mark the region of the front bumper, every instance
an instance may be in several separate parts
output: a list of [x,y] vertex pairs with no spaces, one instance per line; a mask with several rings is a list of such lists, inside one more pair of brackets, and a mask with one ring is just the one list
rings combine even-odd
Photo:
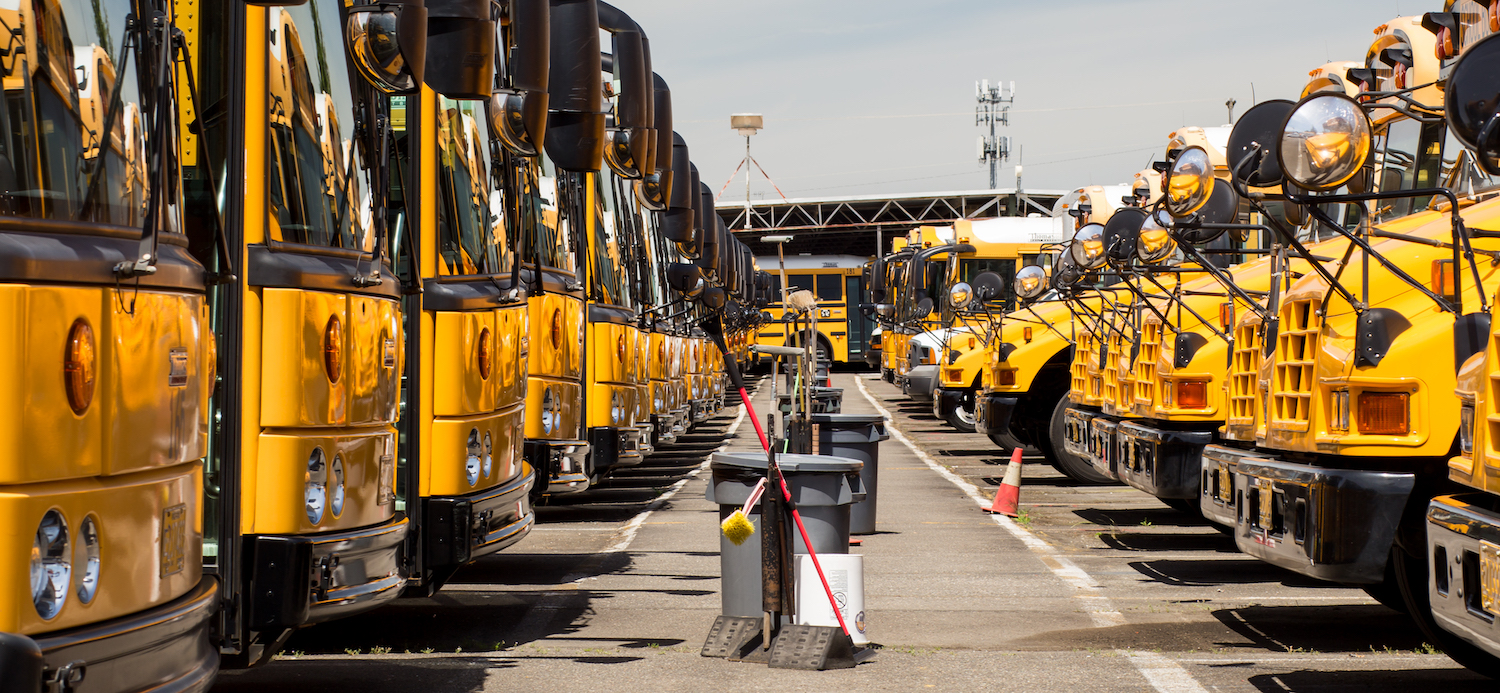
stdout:
[[1236,480],[1241,506],[1235,525],[1236,544],[1242,552],[1272,564],[1312,577],[1340,583],[1374,584],[1383,581],[1386,563],[1402,514],[1416,480],[1412,473],[1331,469],[1291,463],[1264,457],[1240,459],[1236,466]]
[[618,467],[639,465],[644,458],[640,448],[640,432],[637,428],[595,427],[588,430],[588,434],[593,474],[601,476],[609,470]]
[[248,590],[252,629],[262,631],[293,628],[352,615],[383,605],[399,596],[407,578],[402,570],[409,520],[403,517],[384,524],[348,531],[309,535],[261,535],[247,538],[253,549],[251,585],[255,588]]
[[1020,440],[1011,432],[1011,424],[1015,410],[1019,405],[1019,398],[1005,396],[995,393],[981,393],[975,400],[975,423],[976,431],[994,438],[999,436],[1009,442],[1008,447],[1021,447]]
[[1118,422],[1098,412],[1070,407],[1064,410],[1064,446],[1066,451],[1089,461],[1097,472],[1111,480],[1119,480],[1122,455],[1117,439]]
[[690,419],[694,425],[707,420],[713,415],[713,405],[711,400],[704,400],[694,400],[690,401]]
[[92,691],[174,693],[205,691],[211,686],[219,667],[219,652],[212,642],[212,622],[218,608],[218,582],[205,576],[191,592],[167,604],[113,620],[33,638],[15,634],[0,634],[0,689],[32,692],[64,690],[86,693]]
[[1500,601],[1493,579],[1495,568],[1500,565],[1500,514],[1495,511],[1494,496],[1477,492],[1450,496],[1441,496],[1430,501],[1427,511],[1427,554],[1433,562],[1428,583],[1428,590],[1434,618],[1443,629],[1496,657],[1500,657],[1500,624],[1496,618],[1496,601]]
[[676,442],[677,434],[674,422],[675,417],[670,413],[664,414],[653,414],[651,418],[652,422],[652,436],[651,441],[653,448],[659,448],[666,445],[670,445]]
[[863,359],[867,366],[874,368],[879,366],[882,362],[882,353],[880,349],[867,349],[863,355]]
[[945,419],[963,407],[968,397],[968,391],[939,388],[933,393],[932,414],[939,419]]
[[1200,459],[1203,447],[1213,441],[1213,433],[1208,431],[1179,431],[1158,429],[1139,422],[1125,421],[1118,424],[1116,435],[1122,454],[1116,472],[1119,480],[1128,485],[1162,499],[1195,499],[1199,497],[1201,464]]
[[905,376],[906,380],[905,387],[906,394],[914,399],[925,400],[931,399],[939,378],[939,367],[935,365],[924,365],[912,368]]
[[1261,455],[1251,451],[1217,445],[1206,445],[1202,452],[1200,466],[1200,508],[1205,518],[1214,523],[1228,527],[1235,527],[1239,517],[1239,510],[1244,495],[1240,483],[1240,476],[1236,473],[1240,462],[1247,459],[1263,459]]
[[560,495],[584,491],[589,487],[591,474],[588,465],[589,444],[584,441],[568,440],[527,439],[524,443],[523,456],[536,472],[538,479],[548,480],[540,493]]
[[656,452],[651,440],[654,438],[655,426],[651,423],[645,423],[636,425],[637,437],[637,446],[643,459],[653,454]]
[[475,559],[501,550],[516,543],[529,532],[536,519],[528,497],[536,480],[534,471],[496,487],[465,496],[425,498],[424,566],[435,573],[448,572]]

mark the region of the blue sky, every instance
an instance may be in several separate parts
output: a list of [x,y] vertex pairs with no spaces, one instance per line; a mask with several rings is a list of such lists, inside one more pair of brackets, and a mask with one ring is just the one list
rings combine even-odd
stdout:
[[[704,180],[718,193],[743,155],[744,140],[728,127],[730,113],[762,112],[767,128],[752,140],[752,153],[789,198],[984,189],[989,172],[975,160],[974,82],[983,78],[1016,82],[1017,97],[1010,117],[1011,160],[1001,165],[999,186],[1013,186],[1015,164],[1024,163],[1024,188],[1051,189],[1124,182],[1161,152],[1170,131],[1184,125],[1224,125],[1227,99],[1236,98],[1238,115],[1257,99],[1296,98],[1309,71],[1331,60],[1363,60],[1374,28],[1393,17],[1443,9],[1441,0],[1204,0],[931,0],[900,2],[889,0],[618,0],[615,5],[634,16],[650,36],[654,67],[672,86],[676,130],[686,138]],[[752,199],[779,197],[758,173],[752,181]],[[744,200],[743,171],[722,196],[725,201]]]

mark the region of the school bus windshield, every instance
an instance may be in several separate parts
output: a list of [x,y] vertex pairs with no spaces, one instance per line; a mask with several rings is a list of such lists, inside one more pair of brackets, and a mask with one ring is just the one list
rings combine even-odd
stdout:
[[[71,4],[67,10],[54,1],[10,3],[0,7],[0,27],[6,32],[0,64],[4,69],[5,108],[0,111],[0,215],[58,220],[86,220],[99,223],[137,226],[143,224],[149,190],[145,138],[136,67],[143,54],[136,50],[125,53],[124,27],[132,5],[126,0],[94,3],[91,13]],[[117,61],[128,61],[129,68],[117,73]]]
[[482,101],[456,101],[441,97],[438,127],[440,188],[441,204],[437,205],[439,237],[440,275],[491,275],[510,271],[512,260],[505,208],[507,201],[503,187],[487,185],[493,171],[489,157],[491,149]]

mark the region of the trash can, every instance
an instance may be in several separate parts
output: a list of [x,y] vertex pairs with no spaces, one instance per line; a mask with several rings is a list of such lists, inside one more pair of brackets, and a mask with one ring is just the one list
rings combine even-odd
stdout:
[[[856,460],[820,455],[778,454],[778,462],[815,550],[820,554],[843,554],[849,551],[849,508],[865,496],[860,479],[862,463]],[[738,547],[720,534],[721,582],[722,615],[754,617],[762,615],[761,576],[761,503],[748,516],[756,532]],[[745,503],[757,481],[766,474],[766,454],[756,453],[714,453],[710,464],[711,478],[706,495],[707,499],[718,504],[720,522]],[[794,523],[789,532],[794,538],[794,553],[808,553]]]
[[878,478],[879,443],[889,438],[883,416],[877,415],[835,414],[813,414],[809,419],[816,428],[819,454],[858,460],[864,464],[860,473],[865,497],[850,509],[850,534],[871,534],[875,532]]

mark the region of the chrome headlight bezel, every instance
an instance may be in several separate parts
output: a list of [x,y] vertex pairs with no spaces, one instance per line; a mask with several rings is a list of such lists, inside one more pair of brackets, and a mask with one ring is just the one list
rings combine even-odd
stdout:
[[309,457],[305,478],[304,508],[308,519],[311,524],[316,525],[322,521],[325,515],[327,503],[327,491],[328,465],[324,451],[321,447],[315,447]]
[[478,429],[474,428],[470,432],[467,439],[464,465],[465,479],[470,487],[476,486],[479,480],[482,464],[482,456],[483,452]]
[[79,571],[76,592],[81,603],[89,605],[96,597],[98,592],[100,573],[102,565],[101,552],[101,542],[99,528],[101,524],[96,515],[89,513],[81,523],[75,548],[74,563]]
[[57,617],[66,604],[71,583],[72,559],[69,549],[69,534],[66,519],[60,510],[54,508],[47,511],[39,522],[32,547],[30,571],[33,604],[39,616],[45,620],[51,620]]

